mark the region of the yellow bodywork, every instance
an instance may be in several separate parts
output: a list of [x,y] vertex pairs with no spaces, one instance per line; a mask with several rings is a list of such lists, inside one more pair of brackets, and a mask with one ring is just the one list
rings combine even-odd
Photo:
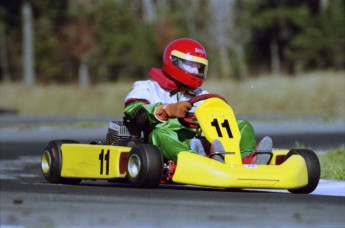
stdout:
[[231,153],[225,155],[225,164],[242,164],[239,145],[240,143],[241,135],[237,123],[235,116],[231,107],[222,100],[217,98],[211,98],[206,100],[199,105],[195,111],[195,114],[206,138],[210,143],[214,139],[218,139],[222,144],[224,146],[224,150]]
[[234,113],[230,106],[222,100],[217,98],[210,98],[201,103],[196,109],[195,114],[206,138],[211,143],[215,138],[222,142],[226,153],[224,163],[195,154],[185,152],[181,152],[178,157],[176,170],[172,180],[177,183],[214,187],[233,188],[262,188],[291,189],[303,187],[308,184],[308,174],[305,162],[302,156],[292,156],[286,161],[280,165],[276,165],[277,156],[284,156],[289,152],[286,150],[273,150],[273,155],[268,165],[243,165],[239,147],[241,136]]
[[249,165],[237,164],[233,165],[225,164],[216,160],[207,158],[199,155],[186,152],[181,152],[178,156],[178,160],[176,170],[173,179],[174,182],[184,184],[188,184],[213,187],[234,188],[251,188],[286,189],[292,189],[306,186],[308,182],[308,174],[303,156],[293,155],[281,165]]
[[62,159],[61,176],[64,177],[74,178],[91,179],[105,179],[120,178],[125,177],[126,171],[126,161],[128,153],[131,148],[129,147],[111,146],[101,145],[79,144],[63,144],[61,147],[62,155]]

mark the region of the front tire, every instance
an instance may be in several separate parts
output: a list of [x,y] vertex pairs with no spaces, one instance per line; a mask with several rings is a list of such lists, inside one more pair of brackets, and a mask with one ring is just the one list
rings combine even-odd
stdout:
[[65,178],[61,177],[62,158],[61,147],[62,144],[69,144],[74,143],[72,144],[78,143],[77,141],[69,140],[53,140],[55,141],[50,141],[47,146],[43,149],[41,159],[41,169],[44,177],[49,183],[60,184],[58,183],[65,184],[79,184],[81,181],[81,179],[71,178]]
[[313,192],[316,188],[319,182],[321,170],[319,160],[317,156],[312,150],[304,149],[293,149],[286,155],[286,159],[285,160],[289,158],[291,156],[296,154],[302,156],[304,159],[306,164],[308,175],[308,184],[304,187],[296,189],[291,189],[287,190],[292,193],[301,194],[307,194]]
[[133,147],[130,152],[127,161],[127,177],[130,182],[134,187],[151,188],[155,188],[159,185],[162,178],[163,170],[163,158],[159,150],[156,146],[148,144],[138,144]]

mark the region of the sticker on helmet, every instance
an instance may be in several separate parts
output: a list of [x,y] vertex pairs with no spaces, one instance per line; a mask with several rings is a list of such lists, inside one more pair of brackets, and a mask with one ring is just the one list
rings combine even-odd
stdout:
[[206,55],[206,51],[202,49],[196,48],[195,47],[195,52],[198,53]]

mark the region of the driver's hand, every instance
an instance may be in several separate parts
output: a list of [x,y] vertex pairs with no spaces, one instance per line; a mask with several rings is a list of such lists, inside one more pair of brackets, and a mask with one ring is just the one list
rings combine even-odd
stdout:
[[183,118],[187,115],[188,111],[192,108],[192,106],[189,102],[185,101],[181,101],[181,102],[160,105],[156,110],[156,117],[161,120],[164,121],[170,118]]
[[166,109],[163,105],[163,109],[165,108],[166,113],[168,114],[169,118],[181,118],[185,117],[188,112],[192,107],[192,106],[189,102],[185,101],[181,101],[183,102],[180,102],[169,104],[166,106]]

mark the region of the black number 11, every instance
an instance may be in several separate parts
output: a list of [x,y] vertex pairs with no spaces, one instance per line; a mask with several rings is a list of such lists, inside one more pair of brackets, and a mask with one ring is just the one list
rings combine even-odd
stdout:
[[110,149],[109,151],[108,149],[106,154],[104,154],[104,150],[102,149],[101,153],[99,154],[100,166],[100,174],[103,175],[103,169],[104,161],[106,161],[106,175],[109,175],[109,167],[110,153]]
[[[229,138],[233,138],[233,136],[229,123],[227,119],[225,119],[223,123],[220,125],[224,128],[225,128],[229,137]],[[218,137],[223,137],[219,124],[217,119],[214,119],[211,123],[212,126],[215,127],[218,135]]]

